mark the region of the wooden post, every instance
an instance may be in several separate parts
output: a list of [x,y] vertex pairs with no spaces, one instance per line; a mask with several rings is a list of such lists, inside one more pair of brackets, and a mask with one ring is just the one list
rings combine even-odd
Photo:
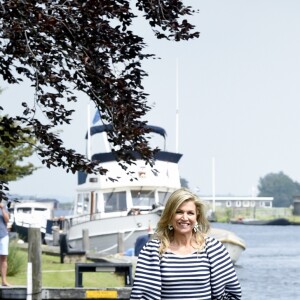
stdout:
[[32,295],[31,299],[34,300],[41,300],[42,298],[42,263],[41,240],[41,235],[40,228],[29,228],[28,231],[28,262],[32,264]]
[[82,244],[83,242],[82,246],[84,251],[88,252],[90,250],[89,237],[89,233],[88,229],[83,229],[82,232],[83,239],[82,240]]
[[124,251],[124,232],[118,232],[118,253],[124,253],[125,249]]
[[53,226],[52,228],[53,242],[53,246],[59,246],[59,226]]

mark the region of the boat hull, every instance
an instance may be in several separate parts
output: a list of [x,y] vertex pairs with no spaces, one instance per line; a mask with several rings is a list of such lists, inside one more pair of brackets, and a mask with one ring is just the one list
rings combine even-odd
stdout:
[[[159,219],[159,214],[155,213],[149,213],[140,215],[124,216],[107,218],[92,220],[78,224],[72,224],[72,219],[70,219],[70,227],[67,232],[69,242],[72,247],[82,249],[88,247],[90,251],[91,251],[105,255],[120,253],[124,252],[129,249],[134,248],[137,237],[148,233],[154,229]],[[88,245],[84,245],[85,238],[83,238],[84,230],[88,232]]]
[[[22,240],[27,243],[28,243],[29,229],[29,227],[23,226],[18,225],[14,224],[14,231],[18,234],[18,238]],[[44,245],[45,243],[45,232],[41,231],[41,240]]]

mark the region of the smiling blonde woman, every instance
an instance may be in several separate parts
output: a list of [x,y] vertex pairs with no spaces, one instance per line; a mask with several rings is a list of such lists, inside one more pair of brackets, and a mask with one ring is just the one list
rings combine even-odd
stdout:
[[155,237],[144,246],[139,255],[135,274],[135,278],[130,299],[158,299],[162,300],[167,299],[199,299],[203,300],[220,299],[241,299],[241,288],[234,268],[229,255],[224,245],[214,238],[206,235],[209,228],[209,223],[205,215],[205,205],[198,197],[186,189],[179,189],[172,194],[168,200],[157,227]]

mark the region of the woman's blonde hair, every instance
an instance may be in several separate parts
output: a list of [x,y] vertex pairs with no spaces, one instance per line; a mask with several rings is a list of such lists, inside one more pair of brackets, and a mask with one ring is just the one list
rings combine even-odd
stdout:
[[168,199],[160,219],[157,225],[156,236],[161,242],[160,249],[160,254],[163,254],[169,246],[174,234],[174,230],[169,230],[168,225],[171,224],[172,219],[175,214],[177,210],[184,202],[191,201],[195,204],[196,208],[196,218],[199,226],[199,230],[195,232],[193,231],[194,242],[199,246],[199,249],[201,249],[204,243],[204,236],[210,228],[209,222],[205,214],[205,204],[194,194],[187,189],[182,188],[173,192]]

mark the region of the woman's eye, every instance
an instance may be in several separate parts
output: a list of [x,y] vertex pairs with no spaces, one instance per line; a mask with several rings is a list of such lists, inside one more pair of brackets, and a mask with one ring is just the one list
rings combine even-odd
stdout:
[[[191,215],[195,215],[195,213],[193,212],[186,212],[186,214]],[[182,211],[176,211],[176,214],[184,214],[184,212]]]

